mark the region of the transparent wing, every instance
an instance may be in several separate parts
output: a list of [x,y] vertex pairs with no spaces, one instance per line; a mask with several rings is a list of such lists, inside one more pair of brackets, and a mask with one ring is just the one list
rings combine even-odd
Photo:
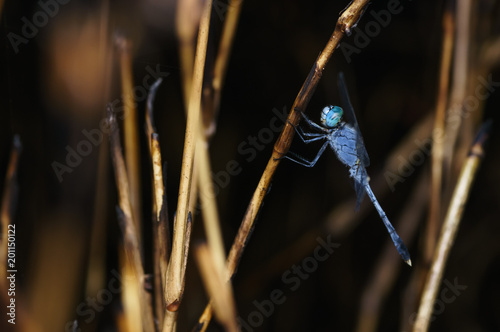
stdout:
[[356,145],[358,157],[361,163],[364,167],[368,167],[370,164],[370,160],[367,152],[365,146],[359,127],[349,96],[345,81],[344,76],[342,72],[340,72],[338,78],[338,83],[341,101],[342,105],[344,109],[344,115],[348,121],[355,129],[357,133],[357,138]]

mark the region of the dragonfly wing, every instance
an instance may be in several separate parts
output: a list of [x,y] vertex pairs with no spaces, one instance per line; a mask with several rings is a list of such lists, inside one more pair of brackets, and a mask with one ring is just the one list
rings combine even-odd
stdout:
[[354,187],[356,195],[356,203],[355,210],[358,211],[361,203],[363,201],[366,191],[365,187],[368,185],[368,176],[365,167],[359,163],[350,169],[351,176],[354,180]]
[[359,126],[350,100],[343,73],[340,71],[338,78],[338,83],[340,94],[341,102],[344,109],[344,115],[348,120],[357,132],[356,148],[359,160],[364,167],[368,167],[370,163],[370,160],[367,152],[365,146]]

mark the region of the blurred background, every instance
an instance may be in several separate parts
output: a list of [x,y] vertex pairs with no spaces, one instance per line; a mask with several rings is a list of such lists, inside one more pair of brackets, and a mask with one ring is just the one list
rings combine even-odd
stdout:
[[[2,32],[0,108],[0,188],[4,188],[13,137],[18,134],[23,146],[18,168],[18,194],[12,217],[16,227],[16,288],[17,330],[1,315],[2,331],[71,331],[71,322],[77,320],[80,331],[119,331],[120,291],[103,303],[103,293],[117,277],[122,234],[116,219],[117,194],[106,135],[101,127],[107,102],[122,107],[118,59],[113,41],[118,34],[130,39],[140,138],[143,246],[146,273],[152,273],[151,194],[151,172],[146,140],[144,119],[147,91],[156,78],[163,77],[154,105],[154,116],[166,169],[168,211],[171,221],[176,208],[186,121],[176,20],[179,16],[177,0],[106,1],[4,1],[2,11]],[[368,198],[355,213],[354,192],[348,171],[329,150],[312,169],[283,160],[276,173],[233,282],[242,331],[410,331],[423,281],[421,272],[429,267],[423,253],[426,245],[425,223],[428,217],[431,135],[438,93],[443,33],[442,17],[447,3],[455,10],[456,2],[373,1],[353,32],[334,53],[305,112],[316,122],[324,105],[338,104],[337,74],[343,70],[371,162],[368,171],[374,191],[386,213],[410,250],[414,267],[409,269],[399,258],[380,219]],[[326,44],[347,1],[244,1],[228,66],[210,152],[222,230],[228,252],[288,112],[314,62]],[[498,126],[500,99],[500,4],[496,1],[480,0],[471,5],[465,77],[450,74],[451,86],[462,85],[468,102],[447,125],[457,124],[457,141],[443,187],[441,214],[444,218],[456,179],[475,134],[485,119],[493,119],[492,131],[443,276],[443,283],[433,316],[430,331],[500,331],[500,204],[500,167]],[[195,263],[188,262],[185,293],[179,312],[178,331],[193,329],[208,300]],[[212,9],[206,76],[208,80],[229,6],[225,0],[216,0]],[[305,145],[295,139],[290,150],[308,157],[314,156],[320,145]],[[313,258],[315,248],[330,240],[336,246],[323,262]],[[200,212],[195,210],[192,242],[205,239]],[[214,320],[208,331],[224,330]],[[2,308],[9,300],[2,290]],[[237,174],[229,175],[231,166],[237,165]],[[455,53],[452,60],[458,61],[461,54]],[[273,303],[276,292],[283,296]]]

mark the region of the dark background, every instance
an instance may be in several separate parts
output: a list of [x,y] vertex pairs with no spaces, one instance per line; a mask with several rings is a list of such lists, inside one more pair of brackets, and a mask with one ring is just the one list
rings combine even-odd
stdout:
[[[18,133],[24,145],[18,171],[19,195],[14,214],[17,232],[19,302],[44,331],[72,319],[79,319],[83,330],[115,331],[114,316],[121,309],[118,296],[88,325],[74,311],[86,299],[85,286],[92,219],[95,213],[98,152],[97,148],[59,182],[52,167],[53,161],[64,163],[68,146],[75,148],[84,137],[81,131],[96,128],[104,115],[105,102],[87,101],[86,93],[70,93],[65,78],[82,85],[82,89],[102,89],[103,82],[98,80],[104,68],[92,66],[93,55],[78,51],[84,25],[99,15],[100,1],[72,1],[59,7],[58,13],[16,53],[7,36],[10,31],[21,35],[23,15],[30,18],[41,9],[36,1],[5,1],[2,13],[2,32],[0,108],[0,184],[3,188],[12,137]],[[326,240],[325,220],[334,207],[355,197],[346,169],[329,150],[312,170],[285,160],[280,164],[233,283],[239,314],[245,322],[259,310],[255,303],[268,303],[271,291],[281,290],[287,301],[274,307],[256,331],[350,331],[356,328],[361,296],[376,267],[377,259],[389,238],[376,211],[367,204],[366,218],[343,236],[332,239],[341,246],[303,280],[295,291],[281,277],[313,252],[304,249],[291,264],[277,270],[269,269],[272,259],[285,260],[289,246],[296,245],[303,235],[315,229]],[[274,108],[288,112],[307,74],[332,33],[339,13],[348,3],[340,1],[248,1],[244,3],[223,90],[217,130],[211,142],[212,170],[219,175],[233,159],[242,171],[221,186],[217,198],[225,243],[228,251],[279,133],[267,139]],[[400,1],[401,12],[390,16],[390,22],[348,59],[338,48],[329,62],[306,112],[317,122],[322,106],[339,103],[336,78],[343,70],[371,161],[368,173],[374,178],[383,174],[388,156],[418,122],[434,112],[440,67],[443,2]],[[468,287],[433,320],[430,331],[500,331],[498,296],[500,292],[499,200],[498,108],[500,102],[498,90],[493,92],[488,100],[466,118],[474,133],[486,117],[494,120],[484,160],[477,174],[443,278]],[[175,1],[112,1],[110,26],[130,37],[134,45],[134,77],[140,86],[149,66],[169,73],[159,89],[155,103],[155,119],[164,159],[168,163],[167,176],[168,211],[171,219],[176,207],[185,123],[177,38],[175,32]],[[470,52],[471,77],[481,62],[479,54],[487,42],[499,39],[499,5],[489,0],[474,3]],[[109,158],[101,194],[105,199],[106,236],[101,255],[106,259],[103,273],[109,281],[112,269],[118,269],[117,249],[121,234],[113,211],[118,199]],[[382,307],[378,331],[400,331],[405,290],[414,270],[402,265]],[[180,310],[179,331],[191,330],[207,301],[195,264],[188,264],[186,291]],[[420,174],[430,169],[429,157],[393,191],[379,200],[397,230],[401,209],[406,205]],[[145,137],[141,136],[144,235],[146,271],[151,271],[150,209],[151,199],[150,172]],[[224,15],[222,1],[217,1],[214,9],[207,64],[214,61]],[[414,264],[418,264],[425,240],[423,228],[427,212],[423,210],[420,227],[407,242]],[[373,16],[388,7],[384,0],[372,3],[357,26],[363,32]],[[110,101],[120,98],[117,59],[112,59]],[[259,148],[254,158],[237,147],[260,135]],[[305,146],[295,139],[292,150],[311,157],[320,146]],[[53,53],[51,41],[57,31],[68,32],[62,48]],[[204,238],[200,214],[196,214],[192,242]],[[140,133],[144,127],[144,101],[138,102]],[[488,71],[494,81],[500,81],[497,60]],[[67,59],[76,75],[69,74],[59,59]],[[355,46],[358,31],[342,41]],[[474,91],[477,80],[469,79],[469,91]],[[452,165],[455,178],[461,164]],[[216,322],[208,329],[221,330]]]

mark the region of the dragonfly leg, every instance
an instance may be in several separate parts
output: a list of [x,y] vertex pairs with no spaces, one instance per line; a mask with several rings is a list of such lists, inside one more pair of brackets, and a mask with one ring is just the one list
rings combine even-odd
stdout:
[[323,145],[318,152],[315,158],[311,161],[310,161],[305,158],[294,153],[290,151],[287,153],[293,155],[296,159],[293,158],[287,155],[283,157],[291,160],[292,161],[304,166],[309,167],[313,167],[321,156],[325,150],[328,145],[328,141],[323,144]]
[[328,132],[329,130],[321,126],[308,118],[305,113],[296,109],[297,112],[298,110],[301,114],[303,118],[311,128],[314,128],[323,132]]
[[[294,128],[297,134],[302,141],[307,144],[308,143],[322,139],[326,138],[327,136],[326,134],[318,133],[312,133],[304,132],[302,128],[299,126],[295,127],[294,125]],[[313,137],[311,138],[303,138],[305,137]]]

